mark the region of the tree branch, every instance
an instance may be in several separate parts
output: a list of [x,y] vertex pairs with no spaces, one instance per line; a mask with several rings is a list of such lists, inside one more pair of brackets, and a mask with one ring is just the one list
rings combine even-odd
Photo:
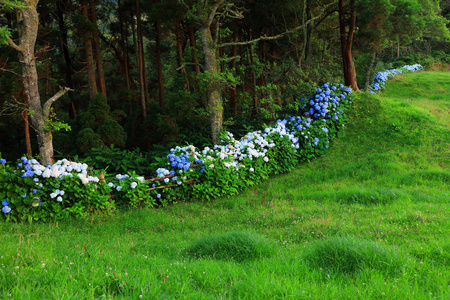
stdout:
[[294,32],[298,31],[306,26],[314,20],[321,18],[321,17],[324,12],[326,8],[336,3],[336,1],[332,1],[334,2],[328,4],[323,8],[321,13],[315,17],[312,18],[307,21],[303,24],[292,29],[286,31],[277,35],[271,36],[262,36],[258,38],[252,40],[240,42],[233,42],[218,44],[217,47],[236,46],[234,45],[239,46],[252,44],[262,40],[273,40],[277,39]]
[[0,71],[5,72],[9,72],[16,75],[20,77],[23,77],[23,75],[15,72],[11,70],[2,68],[3,67],[0,67]]
[[12,3],[8,2],[10,1],[0,0],[0,4],[4,4],[4,5],[12,7],[18,9],[24,9],[28,8],[25,4],[25,2],[23,5],[19,5]]
[[21,47],[14,43],[14,41],[10,38],[8,36],[7,41],[8,43],[10,47],[11,47],[18,51],[23,53],[24,51]]
[[60,87],[61,89],[53,96],[47,100],[43,106],[43,113],[44,119],[46,119],[48,118],[50,114],[50,110],[51,106],[53,103],[67,92],[69,91],[73,91],[74,90],[67,87]]
[[213,6],[207,17],[206,21],[203,25],[205,26],[203,27],[207,27],[211,26],[212,22],[219,7],[223,4],[225,0],[218,0]]

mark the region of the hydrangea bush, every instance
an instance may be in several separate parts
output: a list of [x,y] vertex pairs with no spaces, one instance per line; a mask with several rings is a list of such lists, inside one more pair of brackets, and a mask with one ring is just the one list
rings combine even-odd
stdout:
[[90,213],[110,212],[114,208],[114,203],[110,202],[108,194],[111,190],[105,183],[101,182],[97,176],[89,175],[87,165],[68,161],[64,159],[57,162],[53,165],[45,167],[41,165],[34,159],[29,160],[24,156],[14,164],[7,164],[6,160],[1,159],[0,170],[0,199],[2,199],[2,218],[13,221],[26,220],[30,221],[37,220],[44,221],[61,219],[71,216],[84,216]]
[[95,171],[86,164],[61,160],[50,166],[42,166],[34,159],[29,160],[25,156],[17,164],[7,164],[5,160],[0,160],[0,198],[3,202],[1,217],[8,220],[19,221],[24,219],[45,221],[73,216],[83,216],[91,212],[108,212],[118,207],[149,207],[193,199],[205,201],[218,197],[232,195],[250,186],[256,185],[273,174],[288,172],[301,161],[309,161],[322,154],[347,120],[346,113],[352,101],[352,90],[342,85],[325,83],[306,98],[301,98],[297,116],[288,116],[261,130],[250,132],[238,140],[230,133],[223,134],[221,142],[211,148],[199,149],[191,145],[184,147],[177,146],[170,151],[165,164],[156,170],[155,177],[146,179],[133,172],[124,175]]
[[369,92],[373,94],[374,94],[380,90],[382,90],[385,88],[385,84],[389,79],[394,77],[400,74],[406,73],[417,72],[423,70],[423,67],[419,64],[415,64],[413,65],[406,65],[398,69],[392,69],[377,73],[374,77],[370,85],[369,86]]

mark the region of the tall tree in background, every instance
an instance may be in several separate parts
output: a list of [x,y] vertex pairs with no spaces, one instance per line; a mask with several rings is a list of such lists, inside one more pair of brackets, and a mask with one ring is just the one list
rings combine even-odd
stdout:
[[41,163],[45,165],[53,164],[53,147],[51,127],[49,123],[49,119],[51,111],[51,105],[68,90],[63,89],[47,100],[42,106],[39,92],[38,81],[38,75],[36,66],[35,45],[38,33],[39,19],[37,10],[38,0],[26,0],[18,2],[12,2],[4,0],[0,0],[0,4],[15,8],[18,16],[18,21],[19,43],[17,44],[11,39],[10,34],[7,34],[2,43],[6,43],[19,52],[19,59],[22,65],[22,73],[24,90],[28,105],[31,112],[31,120],[36,133]]
[[106,93],[106,88],[105,77],[103,67],[102,52],[100,47],[99,30],[97,22],[96,9],[95,0],[89,0],[89,19],[93,26],[92,34],[93,36],[93,45],[95,56],[96,68],[96,72],[98,80],[98,85],[102,94],[106,98],[107,94]]
[[140,100],[142,112],[142,119],[145,121],[147,117],[147,104],[148,100],[147,81],[145,67],[144,46],[143,41],[141,13],[140,0],[136,0],[136,29],[138,57],[138,73],[140,93]]
[[358,90],[358,87],[356,79],[356,73],[352,55],[352,48],[354,33],[356,26],[356,13],[355,0],[351,0],[348,8],[350,17],[347,21],[345,17],[346,15],[345,11],[344,0],[339,0],[339,23],[341,44],[342,62],[344,77],[345,84],[350,86],[354,90]]
[[94,59],[93,54],[93,50],[91,33],[89,20],[88,5],[86,0],[81,2],[81,11],[84,18],[84,25],[83,23],[84,35],[83,34],[84,41],[85,57],[87,65],[87,70],[89,91],[90,101],[92,101],[98,92],[96,80],[96,75]]

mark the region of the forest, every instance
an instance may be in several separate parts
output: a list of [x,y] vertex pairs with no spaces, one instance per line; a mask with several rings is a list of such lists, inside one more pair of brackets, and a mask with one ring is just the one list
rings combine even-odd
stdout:
[[325,82],[343,83],[355,90],[367,90],[375,72],[416,63],[426,65],[450,63],[450,3],[445,0],[360,0],[342,1],[318,0],[312,1],[282,0],[156,0],[152,1],[126,0],[84,0],[80,1],[42,0],[0,0],[0,153],[3,158],[16,159],[24,154],[39,158],[44,165],[52,164],[57,158],[91,157],[97,153],[119,159],[123,153],[152,160],[176,145],[210,146],[216,144],[226,130],[240,137],[250,130],[259,128],[289,114],[299,114],[300,99]]

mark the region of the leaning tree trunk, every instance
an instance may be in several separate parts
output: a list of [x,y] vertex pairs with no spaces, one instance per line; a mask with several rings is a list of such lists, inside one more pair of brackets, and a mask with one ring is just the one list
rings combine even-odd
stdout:
[[22,63],[22,70],[25,93],[29,107],[32,112],[31,116],[31,120],[36,130],[39,151],[41,158],[41,163],[44,165],[53,164],[53,152],[52,135],[50,131],[45,128],[46,123],[41,105],[38,84],[38,78],[35,53],[34,49],[38,31],[38,26],[39,22],[38,15],[36,8],[38,0],[33,1],[26,1],[28,8],[21,10],[23,22],[19,27],[20,37],[19,44],[22,49],[20,53],[20,59]]
[[346,31],[345,17],[344,4],[344,0],[339,0],[339,21],[340,31],[341,45],[342,61],[343,69],[345,84],[349,86],[354,90],[358,90],[358,87],[356,79],[356,73],[351,51],[355,27],[356,27],[356,21],[355,0],[351,0],[350,7],[350,22],[348,31]]
[[[48,122],[52,103],[64,94],[69,88],[63,89],[47,100],[43,106],[41,104],[38,85],[38,77],[36,65],[35,46],[38,30],[39,21],[37,7],[39,0],[24,0],[25,7],[15,7],[18,11],[18,17],[19,45],[15,44],[11,38],[7,38],[8,45],[19,52],[19,59],[22,64],[22,76],[25,95],[28,107],[32,111],[31,118],[32,124],[36,132],[36,134],[41,162],[45,166],[53,163],[53,153],[52,134]],[[7,2],[0,0],[0,4],[8,4]]]
[[38,78],[35,53],[34,49],[38,31],[38,26],[39,22],[38,15],[36,8],[38,0],[26,1],[28,7],[20,11],[21,13],[22,22],[19,22],[19,47],[22,49],[19,52],[20,61],[22,62],[22,67],[23,81],[26,99],[28,103],[29,109],[33,112],[30,117],[36,132],[38,145],[42,165],[53,164],[53,154],[52,135],[50,131],[46,130],[45,125],[46,125],[44,113],[42,109],[38,86]]

